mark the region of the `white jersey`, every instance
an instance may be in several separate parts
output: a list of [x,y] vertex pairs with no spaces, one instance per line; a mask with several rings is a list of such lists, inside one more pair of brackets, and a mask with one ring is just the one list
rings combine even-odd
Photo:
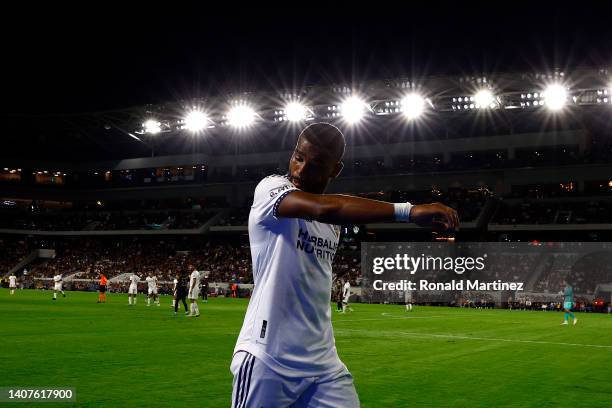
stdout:
[[255,189],[254,200],[250,213],[248,226],[255,286],[249,304],[244,321],[234,352],[246,351],[252,354],[278,374],[293,377],[312,377],[341,370],[345,367],[338,357],[331,322],[330,300],[332,284],[332,261],[338,246],[340,228],[334,225],[294,218],[278,218],[276,211],[281,201],[288,193],[299,190],[284,176],[275,175],[264,178]]
[[134,274],[132,274],[129,279],[130,281],[130,286],[133,287],[137,287],[138,282],[140,281],[140,277]]
[[[190,279],[189,290],[191,290],[192,286],[196,291],[199,287],[200,283],[200,274],[198,271],[193,271],[191,274]],[[195,285],[194,287],[194,283],[195,281]]]
[[53,280],[55,283],[56,284],[62,283],[62,276],[60,275],[55,275],[53,278]]
[[[193,271],[191,275],[190,280],[188,291],[188,299],[189,299],[193,300],[198,298],[200,293],[199,285],[200,281],[200,273],[197,271]],[[192,288],[192,284],[193,286],[194,284],[193,289]]]
[[146,280],[148,287],[149,290],[153,290],[156,289],[157,285],[157,279],[154,275],[153,277],[147,277]]
[[178,280],[175,278],[173,281],[174,286],[173,287],[173,291],[176,291]]
[[343,301],[348,304],[348,300],[351,294],[350,289],[351,291],[351,286],[349,281],[346,281],[343,287]]
[[15,287],[16,285],[16,276],[12,275],[10,276],[9,277],[9,287]]

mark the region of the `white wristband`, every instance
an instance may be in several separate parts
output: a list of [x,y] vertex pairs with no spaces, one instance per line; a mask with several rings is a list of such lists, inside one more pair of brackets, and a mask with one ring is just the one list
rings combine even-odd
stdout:
[[413,206],[410,202],[407,202],[403,203],[394,203],[394,211],[395,221],[409,222],[410,220],[410,213],[411,209]]

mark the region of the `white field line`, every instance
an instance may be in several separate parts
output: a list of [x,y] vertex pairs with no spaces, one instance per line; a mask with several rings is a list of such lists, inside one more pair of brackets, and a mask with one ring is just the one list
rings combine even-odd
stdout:
[[[402,332],[386,333],[381,336],[388,337],[395,337],[406,336],[426,338],[445,338],[465,340],[487,341],[498,342],[519,343],[545,345],[554,345],[580,347],[600,348],[612,350],[612,345],[601,345],[577,343],[555,342],[531,340],[509,339],[472,336],[449,334],[419,333],[418,332]],[[333,331],[336,334],[345,334],[350,333],[367,334],[379,336],[381,332],[373,333],[372,331],[356,329],[341,329]]]

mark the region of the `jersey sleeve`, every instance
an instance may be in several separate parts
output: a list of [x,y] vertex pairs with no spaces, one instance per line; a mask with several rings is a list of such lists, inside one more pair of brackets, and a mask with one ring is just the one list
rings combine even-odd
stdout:
[[251,210],[253,213],[254,221],[261,224],[269,225],[278,219],[277,209],[282,201],[290,192],[301,191],[293,185],[286,176],[275,175],[264,178],[257,186],[255,190],[253,205]]

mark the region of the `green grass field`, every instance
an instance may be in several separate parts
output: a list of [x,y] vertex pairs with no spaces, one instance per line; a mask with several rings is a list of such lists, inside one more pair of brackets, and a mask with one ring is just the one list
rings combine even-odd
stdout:
[[[339,354],[352,373],[363,407],[612,407],[612,316],[600,314],[578,314],[579,324],[575,327],[561,326],[561,313],[496,310],[472,310],[418,306],[414,312],[406,313],[403,306],[354,304],[355,313],[344,315],[334,314],[334,326]],[[169,297],[162,297],[162,307],[147,307],[142,294],[136,307],[128,307],[126,294],[108,294],[108,304],[96,304],[97,293],[67,292],[68,297],[52,301],[50,291],[19,291],[11,297],[7,289],[0,289],[0,326],[2,357],[0,365],[0,387],[75,387],[78,406],[155,406],[229,407],[231,395],[230,359],[248,301],[240,299],[213,299],[207,304],[200,303],[201,318],[172,317]],[[69,404],[43,403],[43,407],[64,406]],[[34,404],[0,404],[0,406],[30,406]]]

